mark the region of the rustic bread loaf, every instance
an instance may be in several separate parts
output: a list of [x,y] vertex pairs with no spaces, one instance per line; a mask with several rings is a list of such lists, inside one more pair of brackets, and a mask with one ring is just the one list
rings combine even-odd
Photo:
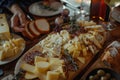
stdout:
[[50,27],[48,21],[45,19],[39,19],[35,21],[35,26],[38,31],[43,34],[46,33],[48,33],[50,31]]
[[29,24],[29,28],[31,33],[36,37],[40,35],[40,32],[35,28],[34,21],[31,21]]
[[29,39],[33,39],[35,37],[30,31],[28,27],[29,27],[29,23],[27,23],[25,27],[25,30],[22,32],[23,36],[27,37]]

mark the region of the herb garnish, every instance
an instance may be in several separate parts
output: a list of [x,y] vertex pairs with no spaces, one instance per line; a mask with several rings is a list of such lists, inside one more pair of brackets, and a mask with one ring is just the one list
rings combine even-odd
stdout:
[[69,32],[72,34],[79,30],[80,30],[80,26],[77,24],[76,23],[77,17],[75,13],[74,16],[71,17],[70,24],[70,28]]
[[67,66],[69,67],[70,65],[70,69],[71,67],[73,71],[77,71],[78,69],[78,65],[77,64],[72,57],[68,52],[68,50],[64,50],[64,56],[66,61],[65,61]]

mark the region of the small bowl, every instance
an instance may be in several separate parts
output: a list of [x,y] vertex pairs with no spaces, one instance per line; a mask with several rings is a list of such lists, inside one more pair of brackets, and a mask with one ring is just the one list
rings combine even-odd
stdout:
[[[106,73],[109,73],[113,79],[114,78],[116,80],[120,80],[120,74],[119,74],[112,70],[107,68],[97,68],[93,70],[87,75],[86,80],[90,80],[89,78],[90,76],[95,75],[97,74],[98,70],[102,70]],[[96,80],[101,80],[99,76],[99,79]],[[96,79],[91,79],[91,80],[95,80]]]

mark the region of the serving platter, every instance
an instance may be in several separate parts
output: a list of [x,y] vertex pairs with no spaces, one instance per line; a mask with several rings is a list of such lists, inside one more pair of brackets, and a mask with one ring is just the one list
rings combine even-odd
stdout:
[[51,3],[51,5],[50,6],[46,8],[47,7],[41,4],[44,2],[41,1],[39,2],[34,3],[29,6],[29,12],[34,15],[39,16],[46,16],[44,17],[53,16],[59,14],[63,9],[63,5],[59,2],[55,2]]
[[[86,30],[90,31],[90,33],[87,33],[83,28],[75,29],[77,30],[73,32],[75,32],[79,30],[79,29],[83,31],[83,32],[80,31],[78,35],[76,34],[77,35],[73,37],[73,34],[69,32],[70,27],[69,25],[65,25],[68,27],[66,27],[68,29],[65,29],[65,26],[64,25],[64,30],[62,30],[59,32],[53,32],[49,34],[48,35],[48,36],[44,38],[44,39],[39,42],[25,53],[19,60],[16,65],[14,73],[17,75],[21,70],[22,68],[23,70],[23,76],[26,75],[27,71],[25,73],[24,70],[26,69],[36,75],[38,73],[33,72],[34,70],[31,71],[29,68],[29,70],[24,66],[26,65],[30,67],[31,66],[35,67],[34,69],[36,69],[36,60],[36,56],[42,57],[42,58],[46,59],[47,56],[47,63],[49,63],[52,58],[55,58],[63,60],[64,62],[63,66],[65,67],[67,71],[65,71],[67,80],[73,80],[79,73],[83,73],[82,72],[87,66],[96,56],[97,53],[98,55],[98,51],[103,47],[101,47],[106,39],[105,34],[106,36],[106,33],[103,27],[99,25],[95,25],[97,24],[93,22],[90,22],[86,21],[81,24],[87,28]],[[94,50],[90,49],[87,45],[94,46]],[[101,39],[96,37],[99,33],[99,38],[101,34]],[[88,42],[83,43],[85,42],[87,38],[89,39]],[[71,51],[75,53],[69,53],[68,51]],[[94,33],[93,35],[91,31],[95,32]],[[50,66],[50,70],[48,71],[52,71]],[[95,43],[97,42],[98,39],[99,43]],[[96,47],[96,49],[94,45],[98,46]],[[91,26],[93,27],[89,27],[89,25]],[[43,79],[41,80],[45,80],[47,79]],[[83,33],[83,34],[79,34],[81,33]],[[87,34],[84,34],[85,32]],[[67,37],[67,38],[65,37],[66,35]],[[85,36],[86,38],[86,39],[84,38]],[[80,55],[77,54],[81,53],[80,54]],[[90,39],[90,43],[89,41]],[[93,25],[95,26],[92,26]],[[90,36],[92,37],[89,37]],[[94,44],[91,44],[92,43]],[[75,47],[76,46],[78,47]],[[67,49],[67,52],[66,50]],[[70,76],[67,76],[68,75]]]
[[21,38],[23,41],[23,43],[21,43],[21,47],[19,53],[12,57],[8,58],[4,60],[2,60],[0,61],[0,65],[3,65],[9,63],[13,61],[19,57],[20,57],[23,52],[25,48],[25,43],[24,39],[20,36],[16,34],[11,33],[11,35],[12,39],[16,39]]
[[[81,80],[90,80],[88,79],[90,75],[92,75],[96,74],[99,69],[101,70],[105,70],[103,71],[110,73],[113,78],[114,76],[115,80],[119,80],[120,78],[120,74],[119,65],[115,65],[118,64],[120,63],[116,61],[119,61],[119,52],[117,52],[117,56],[116,57],[114,53],[114,58],[112,55],[110,58],[109,53],[108,53],[105,51],[111,50],[110,54],[112,54],[112,50],[114,52],[113,50],[115,50],[114,46],[115,47],[116,47],[118,51],[120,49],[118,47],[120,46],[119,41],[120,41],[118,38],[117,40],[113,40],[109,42],[106,43],[104,47],[104,48],[101,53],[96,59],[94,62],[84,74],[81,78]],[[107,61],[110,59],[112,61]],[[113,63],[110,62],[114,61],[113,62]]]

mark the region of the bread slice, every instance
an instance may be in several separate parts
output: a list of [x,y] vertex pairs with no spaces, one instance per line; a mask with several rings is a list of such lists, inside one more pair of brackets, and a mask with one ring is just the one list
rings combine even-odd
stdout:
[[32,34],[36,37],[40,35],[40,32],[35,28],[34,21],[31,21],[29,24],[29,29]]
[[33,39],[35,36],[31,33],[30,32],[28,26],[29,28],[29,23],[27,23],[25,27],[25,30],[22,32],[23,36],[28,38],[29,39]]
[[48,33],[50,30],[50,26],[47,20],[45,19],[39,19],[35,21],[35,26],[36,28],[39,32],[45,34],[43,33]]

